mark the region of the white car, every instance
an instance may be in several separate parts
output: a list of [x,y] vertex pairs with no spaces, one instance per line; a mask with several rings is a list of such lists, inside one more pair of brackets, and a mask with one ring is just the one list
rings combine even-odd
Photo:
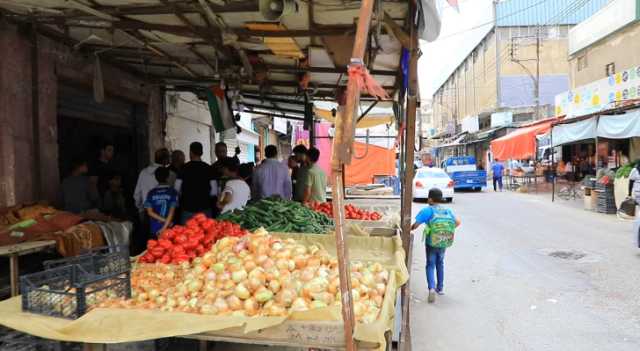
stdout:
[[425,167],[417,169],[413,182],[413,194],[414,200],[421,199],[427,199],[429,190],[435,188],[442,190],[443,198],[448,202],[452,202],[454,194],[454,182],[444,170],[440,168],[434,168]]

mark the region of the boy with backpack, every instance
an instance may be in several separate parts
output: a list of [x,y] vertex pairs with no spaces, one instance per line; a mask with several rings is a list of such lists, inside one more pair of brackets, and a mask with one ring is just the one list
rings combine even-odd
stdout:
[[[443,199],[441,190],[434,188],[428,192],[428,202],[429,206],[421,210],[416,217],[415,222],[410,229],[413,231],[423,224],[427,224],[422,234],[426,249],[426,273],[429,292],[428,295],[428,302],[433,303],[437,295],[444,295],[443,289],[444,275],[444,257],[446,249],[453,244],[455,231],[460,224],[460,219],[455,216],[452,211],[439,205]],[[437,271],[437,283],[434,275]]]

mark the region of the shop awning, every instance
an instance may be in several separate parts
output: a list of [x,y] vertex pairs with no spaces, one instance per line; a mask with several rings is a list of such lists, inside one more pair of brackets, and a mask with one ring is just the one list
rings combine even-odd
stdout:
[[621,115],[604,115],[600,116],[597,128],[597,133],[599,137],[614,139],[622,139],[640,136],[640,110],[636,109]]
[[520,160],[534,158],[536,154],[536,135],[547,133],[551,128],[551,124],[555,119],[535,123],[536,124],[520,128],[500,138],[496,139],[491,142],[491,148],[494,158],[500,160],[506,160],[511,159]]
[[561,124],[553,126],[552,135],[552,142],[554,147],[566,144],[594,138],[596,137],[597,121],[595,117],[571,123]]

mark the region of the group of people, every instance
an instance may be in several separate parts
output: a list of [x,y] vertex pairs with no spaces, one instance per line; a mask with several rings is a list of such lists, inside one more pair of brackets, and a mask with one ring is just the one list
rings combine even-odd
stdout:
[[[302,145],[296,146],[288,159],[279,160],[277,146],[267,145],[264,150],[265,159],[256,167],[251,163],[241,164],[238,156],[240,150],[236,148],[235,156],[228,156],[227,145],[222,142],[216,143],[214,151],[217,160],[211,165],[203,161],[203,144],[194,141],[189,148],[188,162],[183,151],[177,150],[170,152],[166,147],[155,151],[153,162],[139,173],[132,198],[125,195],[122,184],[122,177],[113,165],[115,146],[109,142],[100,146],[98,157],[90,163],[80,158],[73,161],[70,174],[62,181],[60,201],[63,210],[99,219],[134,219],[141,223],[142,231],[154,236],[175,223],[184,223],[197,213],[203,213],[213,218],[222,213],[242,208],[250,201],[274,196],[301,202],[326,202],[326,175],[317,164],[321,152],[313,147],[308,149]],[[138,218],[128,218],[127,204],[132,201],[138,213]]]
[[162,148],[156,152],[156,162],[141,171],[134,195],[136,205],[140,211],[141,216],[149,220],[149,233],[154,236],[174,223],[184,223],[197,213],[203,213],[213,218],[220,214],[242,208],[250,201],[270,197],[277,197],[304,202],[316,201],[321,202],[326,201],[326,175],[317,165],[320,155],[319,149],[313,148],[308,149],[301,145],[296,146],[291,157],[285,162],[278,159],[278,148],[273,145],[266,146],[264,151],[265,159],[255,168],[247,164],[240,164],[237,154],[232,157],[227,157],[227,144],[220,142],[215,145],[216,162],[210,165],[202,160],[203,149],[201,143],[195,142],[190,145],[189,162],[182,164],[178,162],[169,162],[168,150]]

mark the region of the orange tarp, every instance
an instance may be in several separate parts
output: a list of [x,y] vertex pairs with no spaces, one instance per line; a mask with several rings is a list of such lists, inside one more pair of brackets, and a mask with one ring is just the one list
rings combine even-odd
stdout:
[[501,160],[507,160],[511,159],[515,160],[534,159],[536,154],[536,135],[548,133],[552,123],[556,120],[554,119],[541,122],[525,127],[520,128],[500,138],[496,139],[491,142],[491,149],[494,159]]
[[[346,166],[345,182],[347,186],[362,184],[369,184],[373,182],[373,175],[385,175],[392,176],[396,174],[395,163],[395,150],[372,145],[368,145],[368,150],[366,143],[354,142],[354,156],[350,165]],[[364,156],[361,160],[357,158]]]

